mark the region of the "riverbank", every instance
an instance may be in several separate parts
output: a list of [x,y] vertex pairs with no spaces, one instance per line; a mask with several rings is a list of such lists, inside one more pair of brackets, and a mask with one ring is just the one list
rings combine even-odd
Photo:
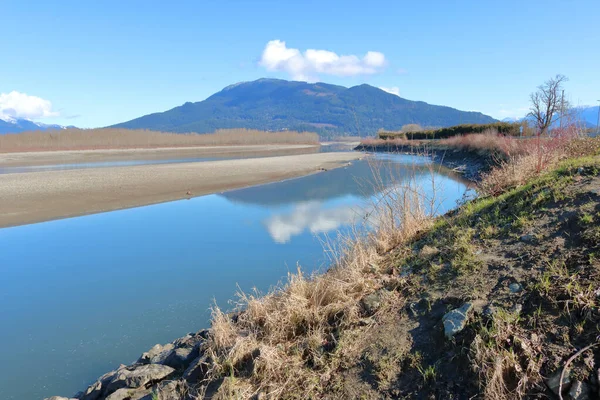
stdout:
[[496,197],[479,198],[438,219],[430,220],[415,216],[397,232],[398,236],[377,251],[358,241],[328,273],[314,277],[292,276],[285,287],[264,297],[243,296],[236,314],[214,313],[212,328],[163,347],[157,346],[135,364],[106,374],[77,399],[120,398],[106,396],[116,387],[127,387],[128,398],[190,399],[205,398],[376,398],[520,398],[527,395],[556,396],[572,399],[588,398],[600,390],[596,375],[598,350],[596,326],[600,323],[598,292],[600,277],[600,263],[596,255],[600,249],[600,159],[596,156],[567,160],[518,187],[511,188]]
[[[381,226],[372,235],[352,243],[327,273],[310,277],[291,275],[286,285],[264,296],[240,295],[235,313],[226,314],[215,308],[211,328],[165,346],[157,346],[133,364],[108,373],[76,397],[80,399],[116,398],[126,392],[129,399],[322,398],[472,398],[501,399],[533,397],[594,398],[600,391],[597,377],[599,349],[596,327],[600,324],[600,261],[600,170],[599,143],[577,142],[578,152],[549,165],[543,172],[530,175],[524,183],[506,187],[495,195],[478,198],[435,220],[422,213],[407,196],[382,217],[402,215],[403,225]],[[109,393],[116,387],[128,387],[111,398]],[[502,167],[514,171],[521,164],[509,164]],[[141,377],[142,387],[133,377]]]
[[339,152],[245,159],[189,163],[98,168],[77,170],[38,172],[0,175],[0,227],[12,226],[133,207],[181,199],[282,180],[340,167],[365,155],[357,152]]
[[263,144],[261,145],[235,145],[213,146],[191,146],[119,149],[73,150],[52,150],[32,152],[22,152],[0,153],[0,170],[4,167],[21,167],[45,165],[94,163],[145,160],[159,160],[205,158],[217,157],[236,158],[261,157],[318,153],[319,145],[301,144]]
[[387,152],[414,155],[421,155],[431,157],[436,163],[456,172],[461,174],[464,178],[474,182],[478,182],[483,174],[489,171],[498,162],[494,158],[491,152],[481,151],[472,151],[431,143],[426,143],[415,145],[404,144],[400,145],[395,143],[382,141],[382,143],[374,144],[359,144],[354,150],[369,152]]

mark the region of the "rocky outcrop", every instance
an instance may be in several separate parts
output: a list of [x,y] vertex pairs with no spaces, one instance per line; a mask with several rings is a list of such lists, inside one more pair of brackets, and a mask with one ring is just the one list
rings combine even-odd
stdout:
[[165,345],[158,344],[142,354],[136,362],[127,366],[122,364],[119,368],[103,375],[85,390],[77,394],[72,398],[54,396],[45,400],[153,400],[160,392],[160,398],[164,400],[179,399],[184,398],[185,388],[182,379],[186,379],[192,383],[197,382],[205,376],[209,369],[209,360],[203,354],[206,340],[208,336],[208,329],[185,336]]

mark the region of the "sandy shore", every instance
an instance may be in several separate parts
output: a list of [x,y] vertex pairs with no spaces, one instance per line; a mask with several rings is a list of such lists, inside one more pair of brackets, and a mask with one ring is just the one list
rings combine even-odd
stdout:
[[68,164],[115,161],[144,160],[155,160],[212,157],[260,157],[276,155],[289,155],[313,153],[318,151],[318,145],[283,145],[253,145],[239,146],[235,145],[219,146],[173,147],[158,148],[124,149],[80,150],[0,153],[0,167],[28,166],[43,165]]
[[332,169],[364,156],[356,151],[355,152],[325,153],[191,163],[115,167],[0,175],[0,228],[145,205],[186,198],[286,179],[314,173],[322,169]]

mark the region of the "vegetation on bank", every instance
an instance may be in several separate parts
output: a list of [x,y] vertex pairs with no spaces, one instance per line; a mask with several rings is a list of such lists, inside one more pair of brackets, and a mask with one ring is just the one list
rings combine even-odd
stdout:
[[461,135],[467,135],[476,134],[494,131],[500,134],[514,136],[519,136],[521,127],[524,125],[520,123],[496,122],[487,124],[464,124],[442,128],[421,130],[402,130],[398,132],[383,131],[379,131],[376,138],[386,140],[392,139],[419,140],[443,139]]
[[212,134],[178,134],[144,130],[132,130],[119,128],[78,129],[72,128],[58,130],[25,132],[12,135],[0,135],[0,152],[13,152],[59,150],[119,149],[200,146],[231,145],[291,144],[319,144],[319,137],[316,133],[288,131],[280,132],[269,132],[246,129],[224,129]]
[[[469,398],[477,395],[491,399],[511,399],[530,395],[553,396],[561,389],[556,384],[561,374],[568,377],[562,388],[565,399],[569,390],[598,390],[596,338],[600,316],[598,300],[600,269],[600,175],[600,139],[572,139],[559,145],[546,141],[500,161],[481,181],[481,197],[438,219],[429,215],[417,188],[403,188],[386,194],[373,213],[378,228],[348,240],[334,266],[325,274],[308,277],[299,272],[290,275],[287,284],[266,295],[240,293],[235,314],[227,314],[215,307],[209,340],[203,349],[206,365],[204,377],[188,390],[201,398],[207,389],[214,398]],[[464,314],[461,328],[448,337],[446,325],[451,312]]]

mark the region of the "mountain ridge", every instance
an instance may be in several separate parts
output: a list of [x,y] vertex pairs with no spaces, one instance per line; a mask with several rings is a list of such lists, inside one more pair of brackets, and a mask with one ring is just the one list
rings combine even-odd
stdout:
[[391,130],[400,129],[403,124],[416,123],[426,126],[448,126],[463,123],[489,123],[497,120],[480,112],[462,111],[446,106],[432,105],[425,102],[405,99],[367,84],[362,84],[348,88],[323,82],[311,83],[264,78],[253,81],[235,83],[199,102],[188,102],[166,111],[153,113],[128,121],[110,126],[134,129],[146,129],[182,133],[194,132],[207,133],[220,129],[235,128],[247,128],[271,131],[287,130],[316,131],[323,136],[346,135],[371,135],[381,128]]
[[47,124],[36,122],[26,119],[14,118],[2,117],[0,120],[0,134],[4,134],[17,133],[28,131],[46,130],[55,129],[62,129],[69,128],[64,126],[55,124]]

